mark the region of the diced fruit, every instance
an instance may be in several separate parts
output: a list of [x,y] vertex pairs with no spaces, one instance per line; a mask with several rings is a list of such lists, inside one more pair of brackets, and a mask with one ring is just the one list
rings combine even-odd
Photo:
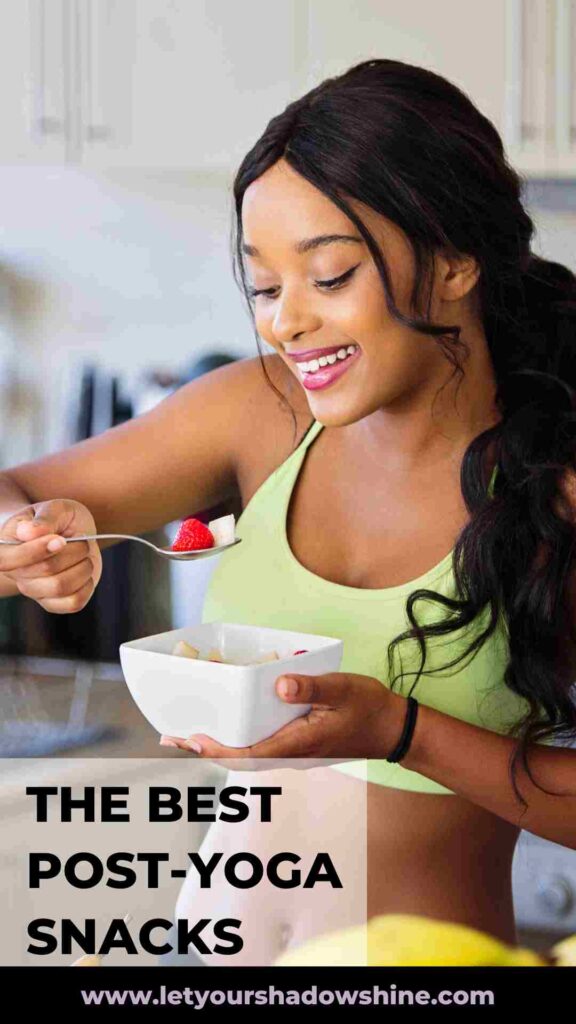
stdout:
[[[172,652],[173,655],[211,662],[226,664],[252,665],[268,663],[280,659],[279,654],[275,651],[270,652],[257,658],[252,658],[246,661],[226,661],[222,655],[218,648],[213,648],[205,655],[201,654],[200,651],[185,641],[182,640],[177,642]],[[303,651],[294,653],[308,653]]]
[[572,934],[556,944],[549,951],[549,956],[552,961],[554,966],[561,967],[576,967],[576,934]]
[[172,652],[173,655],[175,655],[195,659],[199,659],[199,650],[195,648],[183,640],[179,640],[176,644]]
[[174,551],[187,551],[208,549],[214,546],[214,537],[209,527],[192,517],[182,520],[175,539],[171,548]]
[[208,526],[214,538],[215,545],[219,546],[233,543],[235,539],[235,518],[233,514],[230,514],[211,521],[209,522]]
[[293,656],[301,654],[310,653],[306,650],[298,650],[294,652],[293,651]]
[[276,651],[274,651],[266,655],[260,657],[250,662],[250,664],[260,664],[270,662],[275,660],[279,660],[279,656]]

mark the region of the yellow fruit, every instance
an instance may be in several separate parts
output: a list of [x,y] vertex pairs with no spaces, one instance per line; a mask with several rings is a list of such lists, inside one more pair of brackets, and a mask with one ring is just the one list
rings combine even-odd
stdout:
[[554,962],[554,966],[567,967],[576,967],[576,934],[575,934],[564,939],[555,945],[548,951],[548,955]]
[[280,956],[274,964],[278,966],[537,966],[546,966],[546,961],[530,949],[510,947],[488,934],[461,924],[439,921],[415,915],[390,914],[372,918],[367,924],[320,936]]
[[101,956],[97,954],[86,954],[75,961],[71,966],[76,967],[97,967],[101,966]]
[[197,659],[199,656],[199,651],[185,641],[182,640],[177,642],[172,652],[173,655]]

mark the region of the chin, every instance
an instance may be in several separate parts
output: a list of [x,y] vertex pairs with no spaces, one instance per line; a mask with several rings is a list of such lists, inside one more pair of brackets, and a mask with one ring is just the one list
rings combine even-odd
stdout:
[[316,402],[316,401],[308,399],[310,410],[315,419],[326,427],[343,427],[355,423],[369,415],[370,410],[363,406],[347,406],[341,400]]

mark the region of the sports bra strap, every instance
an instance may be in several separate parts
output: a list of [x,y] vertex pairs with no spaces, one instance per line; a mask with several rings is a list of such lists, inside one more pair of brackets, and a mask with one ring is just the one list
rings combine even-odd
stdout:
[[488,486],[487,493],[492,498],[493,496],[495,481],[497,475],[498,467],[497,462],[494,466]]
[[315,420],[308,429],[303,438],[293,452],[305,450],[312,442],[323,428],[324,425]]

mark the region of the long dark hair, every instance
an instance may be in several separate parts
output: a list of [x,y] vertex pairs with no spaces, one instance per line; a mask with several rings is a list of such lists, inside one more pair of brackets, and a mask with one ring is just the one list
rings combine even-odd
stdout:
[[[458,375],[464,374],[457,353],[468,350],[459,326],[430,323],[430,285],[435,250],[472,255],[481,269],[478,287],[481,315],[497,381],[496,401],[502,419],[472,440],[461,465],[461,490],[471,518],[457,539],[452,562],[459,600],[421,588],[410,595],[405,606],[411,626],[387,647],[391,688],[399,676],[392,677],[394,648],[405,639],[417,639],[421,660],[412,691],[424,669],[427,637],[452,633],[489,611],[488,623],[450,667],[478,649],[495,630],[502,615],[508,635],[509,658],[504,677],[506,687],[526,700],[529,711],[509,732],[518,736],[508,768],[516,797],[528,808],[514,778],[519,758],[535,785],[527,760],[528,744],[545,737],[576,738],[576,705],[571,695],[570,662],[564,651],[576,642],[576,607],[569,601],[576,543],[562,486],[576,462],[576,277],[567,267],[532,254],[530,246],[535,227],[521,200],[522,179],[508,163],[498,131],[461,90],[435,73],[403,62],[383,59],[361,62],[339,76],[325,80],[273,118],[239,167],[234,182],[234,272],[255,322],[242,251],[242,199],[248,186],[281,158],[343,210],[363,236],[380,274],[390,314],[403,324],[435,338]],[[416,269],[411,301],[417,317],[404,316],[395,305],[385,258],[365,225],[345,199],[352,196],[399,226],[412,244]],[[419,599],[436,602],[449,612],[440,622],[419,626],[413,608]],[[486,452],[489,446],[496,452],[498,471],[492,497],[488,492]]]

